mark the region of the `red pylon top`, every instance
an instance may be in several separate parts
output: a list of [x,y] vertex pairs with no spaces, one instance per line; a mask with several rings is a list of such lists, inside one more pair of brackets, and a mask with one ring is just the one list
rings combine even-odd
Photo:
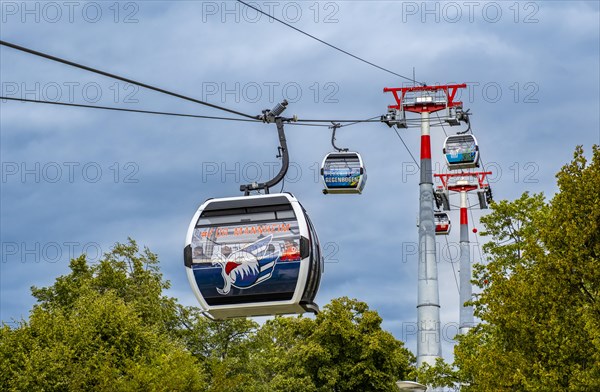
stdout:
[[[467,84],[460,84],[425,86],[402,87],[394,88],[384,88],[384,92],[392,92],[397,103],[396,105],[389,105],[388,109],[395,109],[418,113],[425,112],[434,112],[449,108],[462,106],[462,101],[453,101],[459,88],[467,88]],[[442,94],[435,94],[438,92],[442,92]]]
[[[485,182],[486,176],[493,173],[489,171],[484,172],[466,172],[454,173],[434,174],[434,176],[440,179],[443,185],[437,188],[457,192],[467,192],[480,189],[485,189],[489,188],[489,184]],[[463,181],[459,180],[451,184],[449,182],[450,177],[451,178],[461,177],[465,180]],[[466,178],[472,178],[476,181],[470,181]]]

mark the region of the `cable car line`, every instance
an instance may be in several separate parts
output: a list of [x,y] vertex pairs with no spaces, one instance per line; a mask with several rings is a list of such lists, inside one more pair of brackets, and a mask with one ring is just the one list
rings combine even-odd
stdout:
[[[104,110],[126,112],[145,114],[159,115],[194,118],[231,121],[252,122],[262,122],[257,119],[246,119],[229,117],[211,116],[182,113],[157,111],[145,110],[141,109],[121,108],[97,105],[82,104],[56,101],[36,100],[24,98],[20,98],[0,96],[0,100],[5,100],[21,102],[45,104],[61,106]],[[307,124],[290,122],[288,125],[301,126],[327,127],[330,125],[324,124]],[[356,123],[351,123],[342,126],[354,125]]]
[[[315,123],[319,122],[326,123],[353,123],[374,122],[380,122],[379,120],[375,120],[377,117],[377,119],[381,116],[378,116],[367,119],[361,120],[354,120],[324,119],[298,119],[297,122],[304,122]],[[332,124],[328,124],[329,127]]]
[[55,101],[34,100],[30,99],[9,97],[0,96],[0,100],[5,100],[46,104],[71,107],[86,108],[135,113],[159,115],[196,118],[231,121],[252,122],[261,122],[257,120],[239,118],[223,117],[199,115],[181,113],[169,112],[155,111],[136,109],[120,108],[104,106],[72,103]]
[[240,3],[290,28],[319,42],[334,49],[358,60],[379,69],[409,81],[425,86],[425,83],[419,82],[413,79],[402,75],[380,66],[362,58],[340,48],[314,36],[290,24],[267,13],[241,0],[236,0]]
[[354,122],[348,124],[344,124],[340,125],[340,128],[354,125],[359,123],[366,122],[373,122],[370,120],[373,120],[380,117],[381,116],[377,116],[370,118],[366,120]]
[[[239,121],[255,122],[259,122],[258,116],[254,116],[186,96],[120,76],[54,56],[28,48],[5,41],[0,40],[0,45],[5,46],[27,53],[91,72],[145,88],[168,95],[217,109],[246,118],[245,120],[239,119]],[[107,110],[160,115],[164,115],[210,119],[220,120],[235,121],[236,119],[224,117],[195,115],[178,113],[133,109],[117,108],[94,105],[89,105],[70,103],[1,97],[3,99],[8,100],[50,104]],[[324,126],[329,127],[329,124],[333,122],[343,123],[341,127],[363,123],[380,122],[378,116],[363,120],[298,119],[294,122],[289,123],[289,125],[303,126]],[[414,121],[415,124],[420,124],[421,119],[407,119],[407,121]],[[442,117],[437,116],[440,120],[439,124],[429,124],[433,126],[443,125]],[[307,124],[309,123],[324,123],[322,124]],[[252,6],[245,4],[251,8]]]
[[143,83],[107,72],[67,60],[41,52],[1,40],[0,41],[0,45],[6,46],[23,52],[44,58],[67,65],[101,75],[128,83],[165,94],[220,110],[233,114],[252,119],[256,119],[256,117],[237,111],[223,107],[173,92],[157,87]]
[[[331,120],[325,119],[299,119],[295,122],[287,124],[290,125],[312,125],[310,124],[304,124],[307,123],[321,123],[323,124],[313,125],[314,126],[325,126],[330,127],[332,123],[341,123],[340,128],[362,123],[381,123],[380,116],[375,116],[370,118],[362,120],[341,120],[335,119]],[[407,119],[407,122],[412,123],[406,128],[415,128],[420,127],[420,123],[423,121],[419,118],[412,119]],[[444,124],[443,120],[445,117],[443,115],[438,123],[431,123],[430,126],[439,126]]]
[[395,132],[400,139],[402,143],[410,155],[417,166],[417,167],[420,171],[420,166],[419,164],[406,144],[399,133],[397,127],[395,127],[393,128]]
[[[314,123],[330,123],[334,122],[343,123],[353,123],[351,124],[342,124],[342,127],[352,125],[355,123],[381,123],[380,116],[375,116],[370,118],[361,120],[350,120],[328,119],[303,119],[301,118],[296,121],[299,123],[305,122]],[[413,118],[411,119],[406,119],[407,122],[413,123],[419,125],[423,120],[420,118]],[[430,125],[438,126],[444,123],[443,119],[449,118],[447,115],[439,117],[439,123],[433,123]],[[327,125],[330,126],[330,124]]]
[[[203,101],[177,93],[130,79],[104,71],[67,60],[15,44],[0,39],[0,45],[5,46],[27,53],[91,72],[145,88],[168,95],[231,113],[248,119],[252,121],[256,121],[257,117],[231,109]],[[76,104],[70,104],[48,101],[39,101],[4,97],[1,99],[26,101],[29,102],[53,104],[66,106],[83,107],[108,110],[125,111],[152,114],[160,114],[185,117],[192,117],[213,119],[234,120],[229,118],[213,116],[205,116],[181,114],[165,112],[158,112],[129,109],[120,109],[90,105]],[[332,122],[345,123],[341,126],[347,126],[361,123],[380,122],[378,116],[363,120],[299,119],[294,123],[288,125],[297,125],[312,126],[304,123],[323,123],[316,126],[328,126]],[[431,126],[435,126],[444,125],[442,120],[445,116],[438,116],[440,123],[436,124],[432,122]],[[421,118],[406,120],[420,125]],[[251,8],[253,6],[243,3]]]
[[[442,129],[446,137],[448,137],[448,135],[442,122]],[[438,112],[435,112],[436,116],[438,119],[438,120],[442,121],[441,120],[439,116]]]
[[289,126],[301,126],[320,127],[328,127],[328,125],[326,124],[314,124],[304,123],[292,122],[287,124]]
[[[456,274],[455,265],[454,267],[454,262],[452,261],[452,257],[449,250],[450,259],[450,263],[452,267],[454,278],[456,285],[458,293],[460,294],[460,289],[458,281]],[[448,240],[448,236],[445,236],[446,243],[447,247],[446,249],[450,249]]]
[[[121,108],[97,105],[82,104],[56,101],[38,100],[24,98],[20,98],[0,96],[0,100],[4,100],[22,102],[44,104],[62,106],[104,110],[145,114],[159,115],[205,119],[230,121],[249,122],[262,122],[257,119],[251,119],[214,116],[199,115],[184,113],[157,111],[139,109]],[[291,126],[329,127],[329,124],[320,124],[302,123],[302,119],[297,122],[291,122],[286,125]],[[346,124],[342,124],[339,128],[372,121],[360,120]],[[327,120],[321,120],[324,122]],[[372,120],[373,118],[367,119]]]
[[[137,109],[110,107],[106,106],[83,104],[55,101],[37,100],[22,98],[0,96],[0,100],[5,100],[21,102],[45,104],[62,106],[104,110],[126,112],[145,114],[160,115],[182,117],[205,119],[209,119],[229,121],[250,122],[260,123],[261,121],[257,119],[250,119],[200,115],[183,113],[156,111]],[[327,124],[306,124],[290,123],[287,125],[322,127],[327,127]]]
[[[479,236],[477,232],[474,232],[475,236],[475,241],[477,245],[478,250],[481,262],[483,262],[484,257],[483,256],[484,252],[482,252],[482,248],[480,245],[478,237]],[[472,209],[470,209],[471,219],[474,223],[475,221]],[[487,257],[486,258],[487,260]]]
[[[290,123],[289,125],[325,126],[331,128],[331,124],[326,124],[324,123],[340,123],[338,128],[350,126],[362,123],[380,122],[379,120],[373,121],[380,118],[380,116],[375,116],[364,120],[353,120],[355,121],[349,120],[310,120],[298,119],[296,123]],[[305,122],[323,122],[324,124],[318,124],[319,125],[311,124],[297,124]],[[341,123],[347,123],[348,124],[341,124]]]
[[[56,101],[38,100],[23,98],[0,96],[0,100],[6,100],[11,101],[33,103],[72,107],[104,110],[145,114],[160,115],[204,119],[229,121],[250,122],[262,122],[257,119],[251,119],[227,117],[213,116],[199,115],[184,113],[157,111],[139,109],[121,108],[97,105],[82,104]],[[329,127],[329,124],[315,124],[291,122],[286,125],[293,126]],[[365,122],[361,120],[361,121],[340,125],[343,127]]]

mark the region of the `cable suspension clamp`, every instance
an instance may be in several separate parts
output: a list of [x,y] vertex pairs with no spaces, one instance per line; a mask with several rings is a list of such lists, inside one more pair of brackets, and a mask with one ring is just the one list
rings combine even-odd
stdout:
[[332,129],[332,136],[331,143],[334,149],[339,152],[346,152],[350,150],[347,148],[340,148],[336,146],[335,141],[336,140],[335,135],[337,129],[341,127],[341,124],[339,123],[332,122],[332,126],[329,126],[329,129]]
[[456,133],[459,134],[465,134],[471,131],[470,114],[470,109],[469,109],[465,111],[461,111],[460,116],[461,117],[457,116],[458,120],[461,121],[465,122],[468,126],[468,127],[465,131],[459,132]]
[[249,195],[251,191],[255,191],[264,190],[267,195],[269,193],[269,189],[283,180],[289,168],[289,156],[284,128],[284,122],[293,122],[297,121],[297,116],[293,116],[292,118],[284,118],[280,116],[287,107],[288,104],[287,99],[276,105],[272,110],[266,109],[262,111],[262,115],[255,117],[265,123],[275,123],[277,127],[279,139],[278,153],[277,158],[282,158],[282,166],[278,174],[272,179],[263,183],[254,182],[250,184],[240,186],[240,191],[244,192],[245,197]]

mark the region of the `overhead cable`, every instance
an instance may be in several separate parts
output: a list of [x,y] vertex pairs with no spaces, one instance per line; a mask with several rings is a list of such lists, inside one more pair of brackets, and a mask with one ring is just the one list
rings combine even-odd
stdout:
[[394,127],[394,130],[404,146],[415,163],[420,170],[420,166],[419,164],[410,150],[406,144],[398,131],[397,127]]
[[294,26],[263,11],[261,9],[254,6],[241,0],[236,0],[240,3],[282,24],[292,29],[317,41],[338,51],[374,67],[399,77],[417,84],[424,85],[426,84],[417,81],[412,78],[407,77],[397,73],[373,63],[338,47],[327,42]]
[[20,101],[23,102],[47,104],[72,107],[97,109],[106,110],[137,113],[159,115],[196,118],[218,120],[234,121],[253,122],[260,122],[259,120],[223,117],[199,115],[179,113],[170,112],[154,111],[137,109],[121,108],[103,106],[72,103],[56,101],[52,101],[36,100],[21,98],[7,97],[1,96],[0,100]]
[[177,93],[130,79],[77,63],[41,52],[28,48],[1,40],[0,41],[0,45],[8,47],[54,61],[101,75],[135,85],[185,100],[217,109],[233,114],[252,119],[255,119],[256,117],[241,112],[226,108],[200,100]]

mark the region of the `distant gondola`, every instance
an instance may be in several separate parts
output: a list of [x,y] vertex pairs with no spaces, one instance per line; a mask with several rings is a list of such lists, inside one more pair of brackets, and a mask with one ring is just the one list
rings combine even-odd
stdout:
[[322,163],[321,173],[324,184],[323,194],[361,194],[366,183],[366,172],[361,155],[356,152],[341,151],[328,153]]
[[210,199],[199,207],[190,224],[186,238],[184,258],[188,279],[204,313],[212,319],[223,319],[239,317],[312,312],[317,314],[318,308],[314,301],[319,285],[323,266],[319,243],[316,232],[306,212],[295,197],[287,193]]
[[450,170],[474,168],[479,167],[479,150],[476,138],[471,134],[466,134],[462,135],[452,135],[447,137],[444,143],[443,152],[444,153]]
[[449,235],[451,228],[451,222],[449,218],[447,213],[439,212],[434,213],[435,229],[435,235]]

